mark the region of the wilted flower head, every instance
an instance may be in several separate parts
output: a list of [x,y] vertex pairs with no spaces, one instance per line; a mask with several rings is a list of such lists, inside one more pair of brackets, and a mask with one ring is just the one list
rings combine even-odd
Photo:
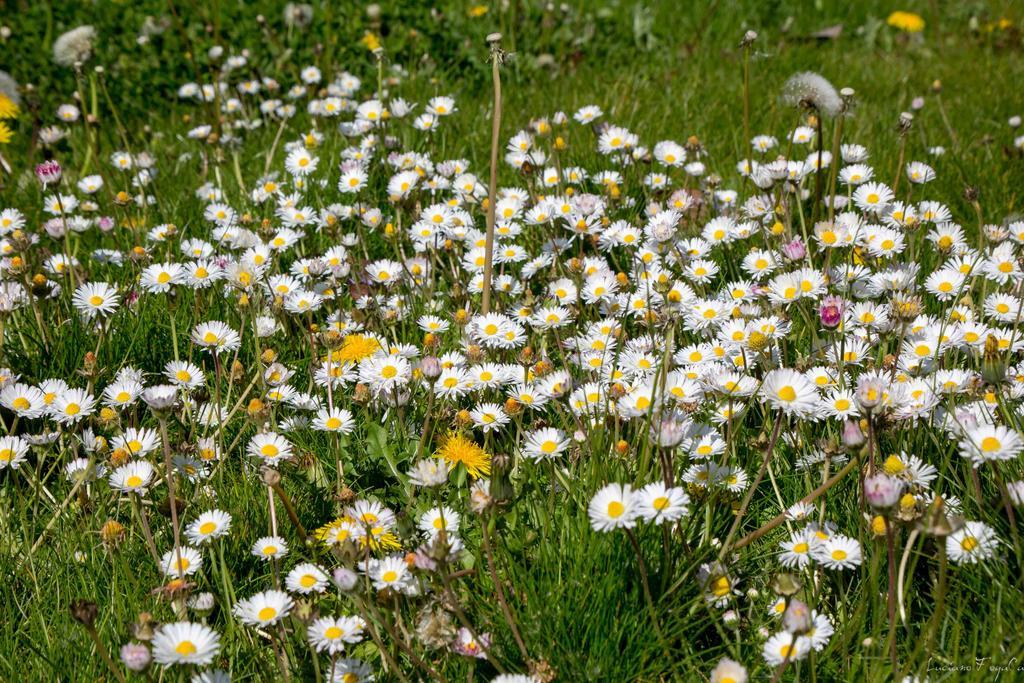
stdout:
[[285,6],[284,15],[284,21],[287,26],[298,28],[304,28],[310,25],[312,21],[314,13],[312,5],[304,3],[289,3]]
[[53,46],[54,61],[60,66],[71,66],[77,63],[85,62],[91,55],[96,35],[95,29],[87,24],[70,30],[58,37]]
[[821,75],[814,72],[800,72],[790,77],[784,85],[782,98],[784,103],[790,106],[804,106],[813,108],[821,115],[831,118],[839,114],[842,109],[842,99],[833,85]]

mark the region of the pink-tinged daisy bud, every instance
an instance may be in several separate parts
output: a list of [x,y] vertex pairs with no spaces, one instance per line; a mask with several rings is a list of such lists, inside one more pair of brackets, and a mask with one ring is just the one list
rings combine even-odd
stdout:
[[44,187],[59,182],[62,176],[62,169],[59,163],[55,160],[48,160],[36,166],[35,172],[37,177],[44,186]]
[[424,377],[429,380],[435,380],[441,373],[442,369],[441,364],[438,358],[433,356],[427,356],[422,359],[420,363],[420,369]]
[[806,247],[800,238],[796,238],[789,242],[783,245],[781,249],[784,256],[791,261],[798,261],[804,259],[807,253]]
[[351,591],[355,586],[358,580],[358,575],[350,569],[345,567],[338,567],[333,572],[332,579],[338,589],[344,592]]
[[812,622],[810,609],[806,604],[799,600],[795,599],[791,599],[788,604],[783,615],[782,623],[785,630],[794,634],[801,634],[806,632],[811,628]]
[[864,494],[866,502],[875,509],[887,509],[898,503],[903,487],[901,481],[885,474],[875,474],[864,479]]
[[861,447],[865,441],[865,437],[857,420],[846,420],[842,433],[842,440],[844,445],[849,449],[855,449]]
[[823,299],[819,310],[821,322],[823,326],[829,329],[835,329],[842,321],[845,303],[843,299],[839,297],[831,296]]
[[145,645],[138,643],[127,643],[121,647],[120,654],[121,659],[127,669],[136,672],[141,672],[147,668],[151,660],[151,655],[149,649]]
[[115,224],[113,217],[107,216],[103,216],[98,219],[98,225],[100,229],[104,232],[110,232],[114,228]]
[[925,105],[925,101],[923,97],[918,96],[913,99],[911,103],[911,109],[914,111],[918,111],[922,109]]

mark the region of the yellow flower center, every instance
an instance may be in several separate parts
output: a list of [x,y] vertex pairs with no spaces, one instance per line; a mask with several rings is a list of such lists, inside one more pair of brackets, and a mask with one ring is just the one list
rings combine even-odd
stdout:
[[983,452],[990,453],[999,450],[1001,447],[1000,439],[990,436],[984,438],[981,443],[981,449]]

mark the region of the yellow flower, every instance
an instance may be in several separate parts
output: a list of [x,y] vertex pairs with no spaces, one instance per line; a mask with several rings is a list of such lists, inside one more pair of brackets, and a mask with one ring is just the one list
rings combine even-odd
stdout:
[[478,18],[484,16],[488,12],[489,8],[485,5],[478,5],[471,7],[468,11],[469,16],[474,18]]
[[360,42],[364,44],[368,50],[373,51],[381,47],[381,42],[378,36],[377,36],[372,32],[366,31]]
[[921,32],[925,26],[925,22],[921,16],[910,12],[898,11],[894,11],[889,16],[887,20],[887,24],[904,32],[913,33]]
[[4,122],[0,121],[0,144],[7,144],[12,140],[13,134],[10,128]]
[[349,362],[357,362],[371,355],[380,349],[380,344],[376,339],[358,334],[353,334],[345,337],[342,347],[334,354],[334,359],[338,362],[344,363]]
[[445,459],[450,469],[454,469],[460,462],[464,465],[467,471],[473,479],[490,475],[490,455],[481,447],[460,433],[449,435],[435,456]]
[[0,93],[0,119],[9,119],[17,117],[20,111],[18,105],[6,95]]

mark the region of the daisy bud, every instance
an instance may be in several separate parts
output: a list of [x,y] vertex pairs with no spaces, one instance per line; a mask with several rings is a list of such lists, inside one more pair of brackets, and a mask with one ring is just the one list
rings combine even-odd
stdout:
[[925,101],[923,97],[918,96],[913,99],[911,103],[911,109],[914,111],[918,111],[922,109],[925,105]]
[[177,402],[178,398],[178,389],[172,385],[157,385],[144,390],[142,396],[144,402],[154,411],[167,411],[173,409]]
[[733,626],[739,622],[739,618],[735,610],[728,610],[722,614],[723,623],[728,626]]
[[36,166],[35,171],[37,177],[44,187],[59,182],[62,176],[62,169],[58,161],[51,159]]
[[819,309],[819,313],[822,325],[829,329],[835,329],[842,321],[844,309],[844,301],[841,297],[830,296],[823,299]]
[[994,335],[988,335],[984,347],[984,351],[981,374],[985,382],[994,385],[999,385],[1006,379],[1007,361],[999,349],[998,341]]
[[801,634],[807,632],[810,628],[812,624],[810,608],[802,601],[795,599],[791,599],[786,608],[782,620],[783,628],[793,634]]
[[796,238],[791,241],[783,245],[781,249],[784,256],[791,261],[798,261],[803,259],[806,257],[807,251],[806,247],[800,238]]
[[1008,121],[1008,125],[1012,128],[1017,128],[1021,126],[1022,120],[1021,116],[1015,115],[1010,117]]
[[135,672],[141,672],[147,668],[151,660],[151,655],[148,647],[140,643],[127,643],[121,647],[120,654],[121,661],[128,670]]
[[865,499],[870,506],[880,510],[890,508],[898,502],[903,487],[900,480],[885,474],[875,474],[864,479],[864,491]]
[[674,448],[680,443],[687,434],[691,424],[689,419],[672,416],[661,420],[657,428],[652,430],[652,438],[656,438],[659,446],[669,449]]
[[420,369],[426,379],[433,381],[441,374],[442,369],[441,364],[438,358],[433,356],[425,356],[420,363]]
[[213,594],[209,592],[201,592],[189,598],[189,607],[194,611],[202,613],[209,612],[212,610],[215,604],[215,599]]
[[359,577],[354,571],[346,567],[337,567],[332,574],[332,579],[334,583],[340,591],[345,592],[351,591],[356,585]]

